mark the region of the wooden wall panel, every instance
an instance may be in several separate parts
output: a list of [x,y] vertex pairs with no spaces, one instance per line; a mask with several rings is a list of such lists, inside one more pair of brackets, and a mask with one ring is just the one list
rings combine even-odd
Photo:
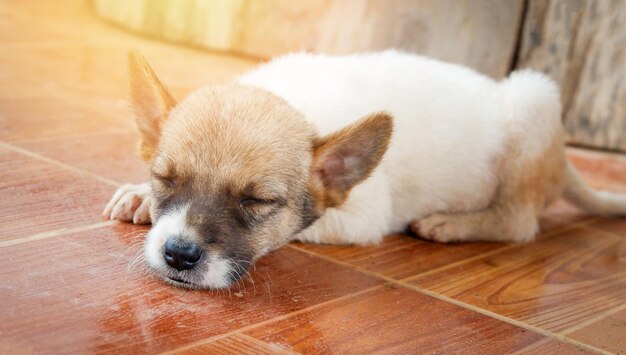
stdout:
[[524,26],[518,60],[518,67],[528,67],[544,71],[559,82],[563,96],[564,112],[564,122],[570,142],[582,145],[605,149],[626,151],[626,0],[530,0]]
[[514,54],[522,16],[523,0],[346,0],[335,1],[331,0],[190,0],[186,1],[166,0],[95,0],[96,11],[104,18],[137,31],[169,40],[264,58],[268,58],[288,52],[303,50],[331,54],[339,54],[396,48],[427,55],[444,60],[464,64],[495,77],[503,77],[509,70]]
[[340,54],[396,48],[426,55],[443,60],[467,65],[496,78],[505,77],[512,68],[532,68],[543,71],[558,81],[563,95],[565,128],[571,143],[605,149],[626,151],[626,0],[324,0],[94,0],[96,10],[102,17],[133,30],[172,41],[263,58],[268,58],[289,52],[302,50],[330,54]]
[[[502,77],[507,73],[512,60],[521,18],[522,1],[475,0],[471,1],[445,0],[385,0],[300,1],[296,2],[284,0],[279,9],[291,9],[286,13],[281,11],[269,1],[252,2],[252,8],[242,22],[247,24],[240,42],[234,45],[247,53],[260,53],[264,58],[295,50],[306,50],[321,53],[340,54],[396,48],[427,55],[443,60],[464,64],[495,77]],[[278,39],[277,44],[267,46],[268,40]]]

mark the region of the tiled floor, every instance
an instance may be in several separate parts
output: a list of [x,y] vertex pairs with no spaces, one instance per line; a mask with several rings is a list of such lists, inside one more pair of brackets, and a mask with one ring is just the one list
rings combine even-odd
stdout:
[[[0,252],[0,353],[80,353],[91,352],[150,353],[168,351],[191,353],[263,353],[292,352],[315,353],[367,353],[375,351],[398,353],[548,353],[601,352],[626,353],[626,220],[592,218],[561,201],[550,209],[542,220],[543,233],[536,243],[520,245],[489,243],[438,245],[395,234],[376,247],[334,247],[294,243],[260,260],[245,283],[226,291],[188,291],[166,286],[134,263],[146,228],[101,220],[100,211],[120,182],[139,182],[146,178],[146,169],[135,154],[135,135],[130,111],[126,105],[126,52],[131,48],[141,49],[179,98],[201,84],[224,81],[256,64],[249,60],[174,46],[130,35],[92,17],[87,0],[57,1],[22,0],[0,2]],[[570,157],[594,186],[626,191],[626,157],[570,149]]]

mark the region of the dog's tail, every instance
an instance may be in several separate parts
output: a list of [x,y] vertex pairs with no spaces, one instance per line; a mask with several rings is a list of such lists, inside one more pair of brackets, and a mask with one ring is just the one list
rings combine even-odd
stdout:
[[606,216],[615,216],[626,215],[626,194],[621,194],[604,191],[598,191],[590,188],[575,169],[570,162],[567,162],[566,175],[566,181],[564,193],[564,197],[569,201],[588,212],[595,215]]

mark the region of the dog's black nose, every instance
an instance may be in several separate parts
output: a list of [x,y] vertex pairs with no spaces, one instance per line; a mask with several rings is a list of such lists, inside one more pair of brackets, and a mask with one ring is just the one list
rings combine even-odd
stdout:
[[187,244],[183,246],[179,245],[172,240],[168,240],[165,245],[164,250],[164,258],[167,264],[180,271],[192,269],[201,258],[202,252],[195,244]]

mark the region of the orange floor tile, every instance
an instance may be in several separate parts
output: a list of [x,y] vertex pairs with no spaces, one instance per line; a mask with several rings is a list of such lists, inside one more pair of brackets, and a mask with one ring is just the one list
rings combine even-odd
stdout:
[[[293,243],[259,260],[244,282],[222,291],[189,291],[168,286],[145,272],[138,260],[146,228],[103,220],[99,214],[112,193],[121,183],[145,181],[148,171],[136,154],[136,134],[127,99],[126,52],[138,47],[179,98],[201,85],[226,81],[257,64],[248,59],[192,49],[135,36],[95,18],[87,0],[48,1],[22,0],[0,3],[0,244],[0,353],[160,353],[373,353],[626,353],[626,219],[606,219],[589,216],[561,200],[541,217],[542,234],[534,244],[481,243],[442,245],[422,241],[407,235],[389,236],[381,245],[369,247],[327,246]],[[571,148],[569,157],[593,186],[626,192],[626,157]]]

